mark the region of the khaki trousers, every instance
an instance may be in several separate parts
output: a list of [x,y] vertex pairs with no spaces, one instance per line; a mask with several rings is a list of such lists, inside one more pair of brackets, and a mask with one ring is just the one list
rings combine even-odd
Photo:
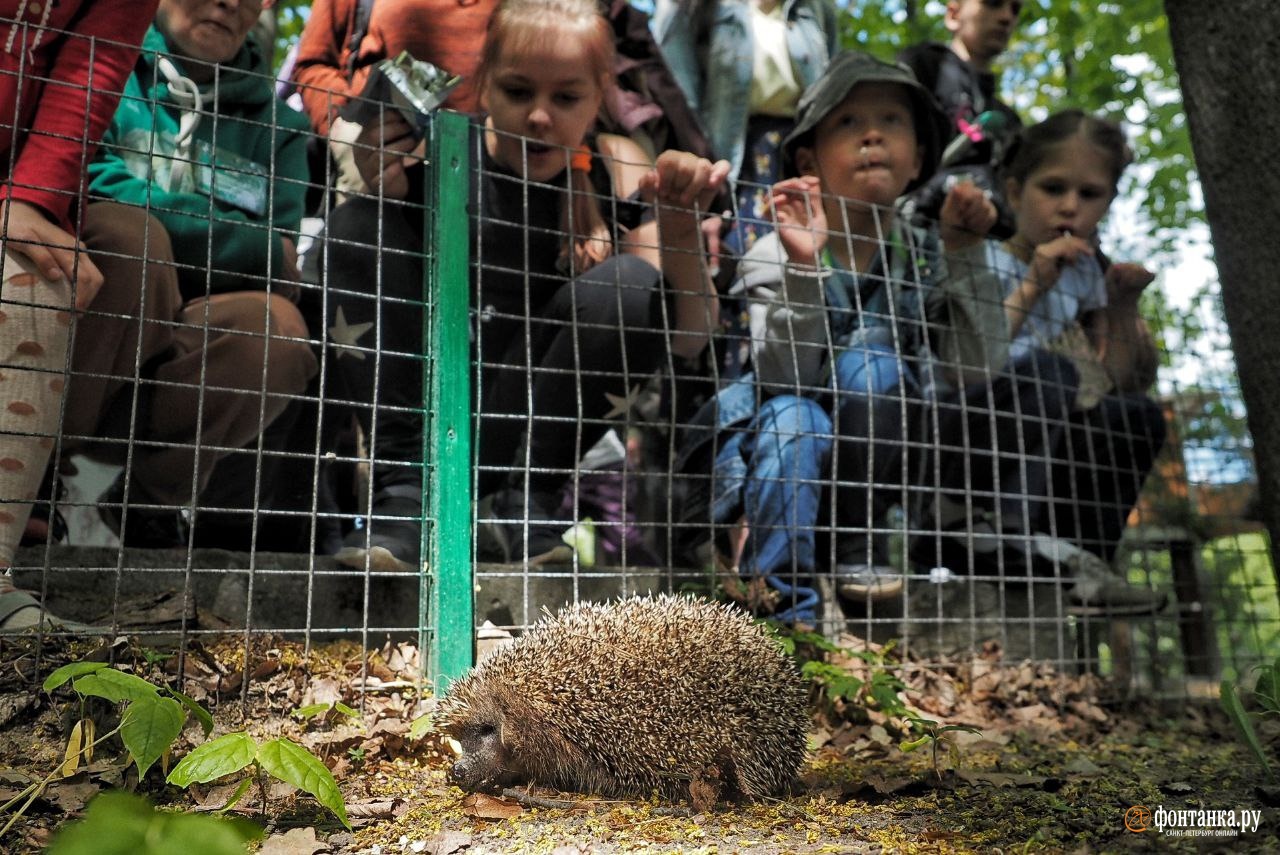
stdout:
[[229,452],[249,445],[285,408],[291,395],[302,394],[318,367],[305,322],[293,302],[262,290],[222,293],[184,303],[179,290],[169,239],[161,223],[143,209],[112,203],[94,203],[84,211],[82,238],[104,277],[104,285],[87,312],[77,316],[64,425],[69,450],[82,450],[93,456],[129,463],[135,483],[157,503],[183,505],[197,501],[218,460]]

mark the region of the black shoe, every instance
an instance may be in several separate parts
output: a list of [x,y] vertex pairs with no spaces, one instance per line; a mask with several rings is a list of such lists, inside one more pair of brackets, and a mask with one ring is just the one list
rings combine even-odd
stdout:
[[421,571],[422,509],[422,491],[418,484],[399,484],[384,488],[374,495],[366,527],[352,530],[344,539],[342,547],[334,557],[339,563],[361,570],[367,569],[383,572],[417,572]]
[[117,535],[123,546],[156,549],[187,548],[190,531],[188,523],[181,508],[158,506],[136,482],[129,485],[128,505],[125,504],[126,475],[122,472],[98,499],[99,514],[104,523]]
[[530,567],[571,562],[575,551],[562,538],[572,523],[555,519],[554,496],[530,492],[526,510],[523,491],[518,488],[509,488],[480,500],[476,538],[477,561],[493,563],[516,563]]

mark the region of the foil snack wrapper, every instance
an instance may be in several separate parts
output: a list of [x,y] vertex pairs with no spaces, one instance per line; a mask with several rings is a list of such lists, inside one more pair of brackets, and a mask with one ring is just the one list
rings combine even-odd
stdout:
[[430,113],[439,107],[462,79],[428,62],[414,59],[406,50],[394,59],[384,59],[374,66],[359,97],[349,101],[339,112],[343,119],[362,125],[378,121],[383,105],[391,105],[399,110],[419,138],[424,136]]

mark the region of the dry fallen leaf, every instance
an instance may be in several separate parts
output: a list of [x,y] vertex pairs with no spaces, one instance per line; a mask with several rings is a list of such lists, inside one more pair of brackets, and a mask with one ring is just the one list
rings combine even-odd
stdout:
[[426,845],[423,851],[424,855],[449,855],[471,846],[472,840],[471,835],[456,831],[445,831],[426,841]]
[[491,819],[498,820],[511,818],[517,816],[523,812],[523,807],[514,802],[482,794],[473,794],[464,798],[462,802],[463,811],[468,815],[481,819]]
[[347,816],[352,820],[359,819],[371,820],[376,819],[387,819],[394,818],[406,804],[404,799],[383,799],[360,802],[346,803]]

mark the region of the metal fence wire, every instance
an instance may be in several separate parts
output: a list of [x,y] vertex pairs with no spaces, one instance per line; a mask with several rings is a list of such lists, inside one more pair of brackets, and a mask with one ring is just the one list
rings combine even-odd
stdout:
[[[1163,362],[1156,384],[1119,393],[1058,341],[1008,340],[998,246],[949,253],[909,211],[840,206],[846,221],[828,226],[825,275],[789,263],[776,250],[773,215],[716,208],[703,236],[714,246],[747,223],[757,243],[747,253],[701,256],[703,333],[682,290],[652,263],[679,264],[662,246],[663,215],[628,185],[645,166],[593,154],[587,183],[526,179],[498,165],[489,148],[497,141],[533,160],[576,155],[489,132],[465,115],[435,113],[406,163],[409,192],[399,199],[384,186],[333,191],[339,166],[280,102],[267,121],[220,114],[222,69],[207,100],[177,111],[173,131],[109,137],[90,169],[77,235],[107,279],[101,294],[66,327],[66,362],[40,375],[65,384],[57,429],[41,435],[51,460],[13,569],[18,586],[39,592],[50,613],[104,630],[188,641],[217,633],[359,639],[368,648],[390,634],[417,634],[429,642],[431,677],[456,677],[482,648],[568,602],[671,589],[731,599],[765,617],[806,624],[847,644],[889,641],[924,664],[997,643],[1007,658],[1047,659],[1162,694],[1245,672],[1278,646],[1280,611],[1265,530],[1254,520],[1255,481],[1241,400],[1229,359],[1190,373],[1176,356],[1191,345],[1153,320]],[[16,250],[5,243],[4,315],[44,308],[9,266]],[[119,109],[151,126],[164,111],[149,93],[126,92]],[[217,140],[256,138],[258,158],[228,158]],[[1,368],[9,377],[36,370],[10,354]],[[1122,351],[1133,324],[1111,326],[1112,346]],[[1222,336],[1220,314],[1205,310],[1205,336]],[[1,503],[29,499],[0,477]],[[9,418],[5,438],[31,436]],[[296,245],[304,274],[288,274]]]

